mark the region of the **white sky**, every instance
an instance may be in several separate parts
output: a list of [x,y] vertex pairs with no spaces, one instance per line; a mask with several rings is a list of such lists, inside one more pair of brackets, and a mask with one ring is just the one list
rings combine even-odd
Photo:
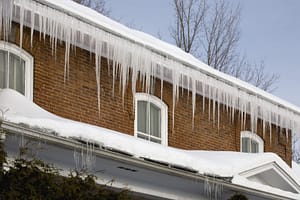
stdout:
[[[300,107],[300,90],[297,89],[300,87],[300,32],[300,0],[229,0],[233,3],[240,3],[242,7],[242,14],[241,29],[242,33],[240,42],[240,48],[242,53],[247,55],[250,60],[259,62],[260,60],[264,60],[267,71],[276,73],[280,75],[280,80],[276,86],[279,88],[272,93]],[[172,22],[173,12],[171,4],[172,0],[106,0],[107,7],[111,9],[111,16],[125,24],[155,36],[161,35],[163,40],[172,43],[172,40],[169,35],[169,28]]]

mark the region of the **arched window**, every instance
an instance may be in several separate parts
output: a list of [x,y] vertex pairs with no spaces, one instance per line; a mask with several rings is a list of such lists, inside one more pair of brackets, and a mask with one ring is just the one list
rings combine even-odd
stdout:
[[142,93],[136,93],[135,96],[135,136],[143,139],[161,144],[166,145],[168,144],[168,130],[167,132],[168,126],[167,127],[168,120],[167,116],[168,110],[167,105],[158,98],[154,96],[148,94]]
[[262,153],[264,150],[264,141],[256,134],[249,131],[242,131],[241,134],[241,139],[240,146],[241,152],[252,153]]
[[9,88],[14,89],[26,96],[28,98],[32,100],[33,92],[33,59],[31,55],[30,55],[22,49],[15,45],[5,42],[0,42],[0,88]]

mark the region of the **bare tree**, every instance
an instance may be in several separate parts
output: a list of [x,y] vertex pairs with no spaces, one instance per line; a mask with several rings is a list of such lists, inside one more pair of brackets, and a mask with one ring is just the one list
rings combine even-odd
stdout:
[[229,74],[246,81],[266,91],[271,91],[275,89],[274,85],[278,80],[279,76],[275,74],[270,74],[265,72],[265,66],[263,61],[260,65],[252,64],[243,56],[238,51],[238,47],[240,39],[240,27],[241,9],[240,5],[234,6],[227,2],[229,1],[220,0],[214,1],[214,3],[210,4],[205,0],[173,0],[175,18],[174,23],[170,30],[170,33],[177,46],[199,58],[204,61],[210,66],[225,73]]
[[171,28],[171,36],[175,41],[177,46],[181,48],[185,51],[189,53],[194,53],[198,50],[198,45],[197,41],[201,30],[201,28],[204,24],[204,18],[206,14],[207,8],[206,1],[196,0],[189,0],[187,4],[182,0],[174,0],[175,16],[175,27]]
[[265,65],[264,61],[260,61],[260,63],[259,64],[247,61],[245,57],[240,58],[239,56],[237,62],[233,63],[232,65],[225,69],[230,71],[222,71],[224,72],[241,79],[251,84],[264,90],[269,92],[273,92],[276,88],[276,83],[277,83],[279,79],[279,75],[271,73],[267,73],[265,70]]
[[240,37],[239,25],[240,19],[240,8],[238,5],[235,9],[231,8],[229,4],[224,1],[217,1],[211,9],[209,15],[205,18],[204,31],[204,38],[201,42],[205,53],[205,57],[207,64],[214,68],[227,73],[229,72],[231,66],[236,60],[238,56],[236,50]]
[[89,7],[102,14],[106,16],[109,16],[110,14],[110,10],[106,8],[105,0],[72,0],[87,7]]

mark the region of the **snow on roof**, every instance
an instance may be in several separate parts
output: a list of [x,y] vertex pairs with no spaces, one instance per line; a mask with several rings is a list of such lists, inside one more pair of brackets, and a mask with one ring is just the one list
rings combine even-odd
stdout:
[[[89,8],[80,5],[70,0],[14,0],[14,5],[20,9],[14,9],[13,20],[20,23],[20,44],[22,44],[22,34],[24,24],[31,28],[31,44],[33,39],[33,30],[49,35],[52,48],[55,48],[57,40],[61,40],[65,41],[66,51],[66,62],[65,69],[66,75],[69,69],[68,62],[70,51],[70,46],[75,45],[86,49],[95,53],[96,76],[98,91],[98,104],[100,105],[100,61],[101,56],[108,58],[113,64],[113,68],[122,67],[117,71],[122,83],[122,94],[124,94],[126,86],[129,80],[129,66],[132,71],[131,75],[132,83],[136,82],[139,76],[137,74],[143,75],[148,80],[154,77],[171,82],[173,86],[173,118],[174,116],[176,96],[179,91],[177,87],[182,87],[186,88],[191,92],[194,100],[197,93],[220,104],[224,104],[233,109],[232,116],[236,109],[246,112],[251,115],[251,131],[255,132],[258,118],[262,118],[265,127],[271,126],[271,122],[283,128],[290,129],[295,133],[300,133],[300,109],[293,105],[247,83],[211,68],[191,55],[174,46],[153,37],[147,34],[129,28],[104,16]],[[5,22],[11,21],[11,17],[0,9],[0,14]],[[151,80],[146,82],[147,92],[151,85]],[[132,92],[135,93],[135,84],[132,84]],[[193,116],[196,104],[193,100]]]
[[216,77],[218,77],[241,88],[262,96],[271,101],[280,105],[282,105],[299,113],[300,113],[300,108],[265,91],[250,84],[246,82],[224,73],[217,70],[209,66],[201,61],[190,54],[185,52],[181,49],[173,45],[163,41],[149,34],[130,28],[107,17],[85,6],[83,6],[71,0],[36,0],[36,1],[45,3],[53,6],[72,15],[76,15],[83,19],[87,20],[92,23],[101,27],[110,32],[114,33],[130,40],[137,43],[141,44],[146,47],[150,47],[150,48],[169,56],[173,57],[181,61],[181,62],[189,64],[190,67],[194,67],[206,72]]
[[[286,163],[273,153],[263,153],[253,154],[237,152],[188,150],[184,150],[161,145],[111,130],[100,127],[66,119],[52,114],[41,108],[14,90],[8,89],[0,89],[0,114],[0,119],[18,124],[25,124],[29,126],[33,129],[36,128],[54,131],[59,136],[69,138],[80,138],[81,140],[97,144],[104,147],[116,149],[139,158],[145,158],[160,162],[183,167],[196,171],[200,174],[221,177],[233,177],[233,183],[245,186],[249,185],[255,189],[259,189],[258,185],[262,188],[280,195],[285,191],[274,188],[271,191],[269,186],[265,186],[253,183],[240,176],[242,172],[270,163],[275,163],[288,173],[293,175],[293,173]],[[286,193],[295,197],[295,194]]]
[[292,161],[292,169],[294,172],[299,178],[300,180],[300,164],[299,164],[294,161]]

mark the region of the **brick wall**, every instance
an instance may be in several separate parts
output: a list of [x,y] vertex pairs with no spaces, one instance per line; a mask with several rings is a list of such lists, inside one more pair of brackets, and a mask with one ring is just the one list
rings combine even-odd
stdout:
[[[70,63],[69,76],[64,83],[65,48],[63,43],[58,44],[56,53],[53,52],[48,38],[40,40],[39,33],[34,33],[34,43],[32,48],[30,45],[30,33],[28,29],[25,29],[24,34],[23,48],[34,57],[34,102],[45,109],[60,116],[71,119],[104,127],[131,135],[134,135],[134,117],[133,100],[130,83],[122,102],[122,96],[119,91],[119,81],[115,82],[115,91],[113,96],[112,89],[112,70],[108,65],[106,59],[102,58],[101,85],[101,110],[99,115],[97,100],[97,90],[95,76],[95,71],[94,56],[88,52],[79,48],[73,48],[70,57]],[[241,128],[239,115],[236,113],[234,121],[232,122],[229,115],[221,105],[221,118],[219,128],[217,124],[217,120],[209,119],[208,99],[205,100],[205,111],[202,110],[202,97],[197,95],[194,127],[192,127],[192,102],[191,94],[187,96],[187,91],[183,89],[183,95],[180,94],[180,98],[175,108],[175,116],[174,129],[172,125],[172,85],[165,82],[162,100],[168,105],[168,142],[169,146],[187,149],[240,151],[240,134]],[[267,130],[264,140],[264,149],[268,152],[275,152],[280,156],[289,164],[291,164],[291,137],[286,138],[285,131],[273,126],[272,129],[273,134],[271,140]],[[153,95],[160,97],[160,82],[158,79],[153,90]],[[261,122],[259,123],[258,130],[258,134],[263,138]],[[19,39],[18,28],[16,28],[15,39],[17,44]],[[142,86],[138,83],[137,88],[137,92],[143,92]],[[249,130],[249,119],[245,128]],[[212,102],[211,104],[211,117],[212,115]]]

